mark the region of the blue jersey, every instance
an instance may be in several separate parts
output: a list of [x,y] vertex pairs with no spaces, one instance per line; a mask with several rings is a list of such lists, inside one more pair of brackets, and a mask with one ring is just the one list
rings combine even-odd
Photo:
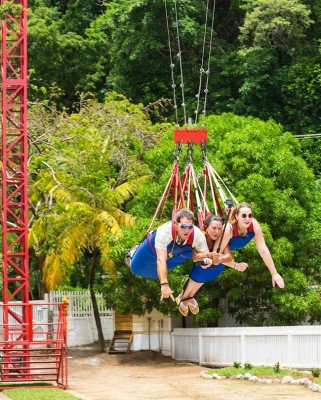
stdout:
[[[131,271],[136,275],[147,278],[156,279],[158,278],[157,269],[157,258],[155,246],[155,242],[156,230],[152,233],[147,235],[145,239],[140,244],[131,261]],[[167,247],[167,251],[168,255],[167,260],[167,269],[169,270],[174,268],[188,259],[192,259],[192,245],[188,243],[184,245],[179,245],[173,240]]]
[[230,240],[228,245],[231,251],[239,249],[244,247],[252,240],[255,235],[254,230],[253,223],[251,223],[249,227],[245,236],[240,236],[236,225],[233,225],[233,235],[231,239]]
[[[205,269],[199,266],[194,263],[189,277],[196,282],[201,283],[205,283],[218,278],[223,271],[225,266],[224,264],[217,264],[219,265],[209,267]],[[228,244],[231,251],[242,248],[252,240],[255,235],[254,230],[253,224],[252,222],[248,229],[246,236],[239,236],[237,227],[233,224],[233,235]]]
[[204,283],[217,279],[223,271],[225,266],[225,265],[221,263],[217,265],[206,268],[202,268],[202,266],[196,265],[194,262],[191,272],[189,276],[193,281],[200,283]]

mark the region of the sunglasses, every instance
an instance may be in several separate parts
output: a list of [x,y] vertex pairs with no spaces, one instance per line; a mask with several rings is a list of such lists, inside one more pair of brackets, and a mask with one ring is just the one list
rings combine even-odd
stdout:
[[241,215],[241,216],[244,220],[246,217],[251,218],[253,217],[253,213],[246,214],[244,213],[242,214]]
[[189,230],[193,229],[193,225],[189,225],[181,224],[179,222],[180,227],[183,229],[189,229]]

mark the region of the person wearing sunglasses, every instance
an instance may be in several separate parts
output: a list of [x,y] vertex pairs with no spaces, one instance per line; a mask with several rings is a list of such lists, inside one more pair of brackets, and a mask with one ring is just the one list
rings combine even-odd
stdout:
[[217,279],[221,274],[226,266],[230,267],[240,272],[245,271],[248,265],[244,262],[236,263],[233,259],[230,251],[227,246],[222,253],[213,252],[215,244],[217,244],[218,240],[221,236],[223,228],[223,218],[216,215],[210,215],[204,220],[205,235],[209,251],[214,253],[207,254],[211,257],[207,257],[204,255],[208,265],[209,263],[207,258],[212,258],[212,265],[201,266],[197,263],[194,263],[189,276],[185,282],[182,291],[176,299],[179,311],[183,316],[187,316],[189,311],[195,315],[199,313],[199,305],[195,298],[197,294],[205,283]]
[[[162,225],[153,232],[147,235],[143,241],[138,245],[135,251],[131,256],[130,265],[131,271],[136,275],[153,279],[159,279],[161,288],[161,301],[166,298],[170,298],[175,301],[173,294],[168,281],[168,271],[174,268],[188,259],[194,258],[195,261],[204,259],[204,254],[209,253],[205,237],[201,230],[194,225],[194,216],[193,212],[187,209],[182,209],[177,212],[174,222],[173,220]],[[212,265],[212,260],[207,258],[208,265]]]
[[239,249],[245,246],[253,239],[255,240],[256,247],[260,255],[271,274],[273,288],[276,284],[279,288],[284,288],[285,284],[282,276],[278,273],[269,250],[265,242],[263,233],[260,224],[254,217],[252,208],[250,204],[243,202],[236,206],[232,213],[231,220],[227,227],[222,241],[221,248],[228,247],[230,251]]
[[[285,284],[283,278],[277,271],[269,250],[265,242],[262,230],[260,225],[253,215],[252,206],[244,202],[237,205],[233,212],[229,223],[228,221],[222,241],[220,237],[222,229],[218,222],[210,221],[205,220],[207,241],[209,249],[214,250],[205,257],[211,257],[214,265],[204,267],[194,264],[188,279],[187,279],[181,292],[176,301],[182,315],[186,316],[190,310],[194,315],[199,312],[198,302],[194,299],[197,293],[205,283],[218,278],[224,269],[224,265],[228,265],[238,271],[243,272],[247,267],[247,263],[237,263],[232,260],[229,263],[230,252],[245,247],[254,238],[256,246],[259,253],[271,274],[273,288],[276,284],[279,288],[284,288]],[[220,246],[223,254],[217,254],[216,249]],[[214,241],[214,246],[211,245],[210,238]],[[214,220],[220,217],[213,216]],[[213,227],[216,227],[216,234]]]

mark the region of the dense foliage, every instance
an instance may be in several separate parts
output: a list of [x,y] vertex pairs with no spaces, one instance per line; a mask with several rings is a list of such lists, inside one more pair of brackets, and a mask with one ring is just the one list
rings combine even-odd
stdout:
[[[32,270],[39,273],[47,291],[58,285],[87,286],[88,282],[106,293],[107,304],[122,312],[131,311],[141,315],[155,307],[166,313],[177,314],[175,307],[170,301],[159,303],[159,282],[135,277],[123,262],[126,250],[145,236],[159,199],[171,173],[173,154],[172,125],[152,125],[144,113],[142,106],[135,106],[120,95],[112,94],[104,104],[90,100],[84,103],[80,111],[71,115],[36,105],[30,109],[31,152],[30,175],[30,209],[32,213],[30,239]],[[306,320],[319,322],[321,310],[318,291],[312,289],[320,285],[320,193],[313,174],[301,157],[300,143],[272,120],[267,122],[251,117],[241,117],[231,113],[206,118],[209,133],[208,158],[238,199],[251,202],[257,218],[262,224],[267,242],[278,269],[286,281],[285,289],[272,288],[269,274],[253,245],[235,254],[236,259],[248,261],[251,267],[243,275],[227,269],[219,280],[206,285],[199,298],[202,311],[196,318],[198,325],[214,325],[222,311],[219,303],[222,298],[228,300],[228,308],[238,321],[249,325],[272,324],[297,324]],[[177,295],[190,269],[190,262],[170,272],[171,285]],[[195,167],[202,169],[202,158],[195,150]],[[136,216],[135,225],[130,216]],[[181,159],[184,167],[184,153]]]
[[[170,174],[173,155],[172,125],[166,123],[175,121],[174,100],[178,105],[178,118],[182,119],[182,99],[177,37],[179,32],[187,116],[194,116],[201,66],[210,65],[207,103],[204,112],[209,133],[208,157],[238,199],[249,201],[264,229],[266,239],[278,269],[286,281],[285,290],[272,289],[269,275],[253,245],[235,254],[237,260],[249,261],[250,267],[243,275],[227,269],[220,279],[207,285],[200,295],[201,313],[195,318],[199,325],[215,324],[221,313],[220,302],[222,297],[237,320],[246,324],[291,324],[320,321],[321,313],[318,291],[312,288],[320,286],[320,192],[318,186],[321,171],[318,139],[306,139],[300,143],[292,135],[316,133],[320,127],[321,105],[320,87],[321,71],[321,9],[317,0],[216,0],[213,31],[210,18],[214,5],[209,7],[206,35],[204,29],[207,2],[194,0],[167,0],[167,20],[163,1],[154,0],[78,0],[29,0],[28,24],[30,183],[30,236],[31,280],[35,296],[58,285],[83,286],[90,284],[107,293],[106,302],[119,311],[131,311],[141,314],[155,307],[166,313],[178,313],[171,302],[160,303],[158,282],[134,277],[122,261],[127,249],[144,236],[160,196]],[[170,273],[171,284],[177,295],[191,266],[188,262]],[[173,59],[177,99],[173,98],[170,55]],[[195,156],[195,164],[202,169],[200,157]],[[43,287],[36,287],[39,277]],[[107,275],[116,279],[103,279]]]
[[[110,90],[116,90],[130,98],[136,103],[141,102],[146,105],[163,97],[171,98],[169,53],[164,3],[156,0],[78,1],[59,2],[44,0],[35,0],[28,3],[32,11],[29,15],[29,68],[33,71],[32,82],[49,91],[56,89],[63,93],[60,98],[62,104],[69,105],[78,98],[77,92],[91,91],[97,98],[101,98]],[[229,1],[216,1],[212,49],[210,64],[210,103],[212,111],[218,112],[231,110],[265,118],[272,117],[298,133],[318,127],[320,103],[318,78],[320,74],[320,8],[316,0],[259,0]],[[183,2],[177,1],[177,10],[180,42],[185,76],[185,88],[188,94],[196,94],[203,42],[206,2],[188,0]],[[167,0],[167,9],[170,37],[177,79],[180,71],[176,54],[177,47],[174,0]],[[295,112],[311,109],[312,104],[314,110],[313,115],[305,115],[304,122]],[[209,45],[212,8],[210,8],[205,46]],[[39,92],[32,92],[36,98]]]
[[[207,124],[209,135],[208,157],[240,202],[247,201],[253,205],[255,214],[263,227],[266,240],[278,269],[285,279],[286,283],[285,289],[272,288],[270,275],[253,244],[234,254],[238,261],[247,261],[251,267],[243,274],[226,269],[220,279],[205,286],[199,297],[202,312],[195,318],[200,325],[213,325],[221,313],[219,305],[220,298],[226,298],[228,302],[228,309],[240,322],[251,325],[272,324],[283,324],[290,325],[303,322],[309,316],[309,321],[319,321],[321,311],[318,291],[312,289],[319,285],[320,269],[318,265],[320,255],[318,238],[321,233],[320,222],[320,194],[312,172],[301,158],[300,145],[289,132],[284,132],[280,126],[271,121],[265,122],[252,118],[238,117],[232,114],[208,117]],[[147,209],[151,216],[170,172],[171,148],[171,136],[165,136],[161,146],[146,152],[145,159],[156,178],[141,190],[132,202],[128,203],[127,209],[139,217],[146,216]],[[150,294],[150,289],[145,286],[146,280],[140,278],[132,279],[126,268],[119,265],[124,281],[115,283],[122,285],[124,290],[129,280],[142,282],[142,286],[133,287],[134,295],[131,294],[131,305],[136,304],[137,310],[142,312],[140,299],[146,292]],[[176,269],[170,273],[171,286],[178,295],[190,267],[190,262],[184,266]],[[173,311],[172,305],[159,305],[156,296],[154,306],[162,310],[166,309]],[[129,307],[126,299],[115,295],[123,308]],[[200,155],[195,155],[195,164],[201,168]],[[110,302],[114,300],[113,290],[108,290]],[[153,285],[157,293],[157,285]],[[133,241],[137,240],[137,234]]]

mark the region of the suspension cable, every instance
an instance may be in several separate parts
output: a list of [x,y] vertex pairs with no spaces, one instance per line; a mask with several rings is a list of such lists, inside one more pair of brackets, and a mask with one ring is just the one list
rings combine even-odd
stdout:
[[[186,106],[185,102],[184,81],[183,73],[182,54],[180,42],[179,27],[178,15],[177,6],[177,0],[174,1],[175,19],[176,28],[177,46],[178,50],[177,57],[179,62],[180,72],[180,84],[182,99],[182,103],[181,105],[183,110],[184,120],[184,124],[186,127],[187,123]],[[173,97],[174,105],[176,120],[176,125],[179,126],[178,115],[178,110],[176,92],[176,87],[174,73],[175,63],[174,65],[172,53],[173,54],[171,45],[170,34],[168,13],[167,0],[164,0],[166,21],[167,29],[168,41],[170,57],[171,79],[172,81]]]
[[[211,24],[211,30],[209,44],[207,66],[207,70],[204,69],[205,61],[205,53],[209,10],[209,0],[207,0],[206,13],[204,28],[202,51],[198,93],[196,95],[197,101],[195,115],[194,126],[196,126],[198,122],[199,113],[201,96],[201,92],[203,84],[203,76],[206,75],[206,79],[204,93],[204,100],[202,114],[203,112],[203,120],[202,127],[206,126],[205,125],[206,110],[209,90],[208,90],[210,71],[210,65],[212,48],[214,25],[214,21],[216,5],[216,0],[213,0],[213,4]],[[176,27],[176,33],[178,53],[176,55],[179,61],[180,75],[180,84],[182,100],[182,106],[184,118],[184,125],[187,126],[187,119],[185,98],[185,94],[184,87],[185,89],[181,47],[180,43],[179,24],[177,5],[177,0],[174,0],[175,21]],[[170,59],[171,77],[172,83],[174,107],[175,111],[176,125],[179,126],[176,87],[174,72],[175,65],[173,61],[173,53],[171,45],[167,0],[164,0],[167,31],[169,49]]]
[[207,31],[207,27],[209,7],[209,0],[207,0],[206,15],[205,21],[203,41],[202,56],[200,71],[199,86],[198,92],[196,96],[197,100],[197,104],[195,112],[195,120],[194,125],[196,126],[198,121],[199,109],[200,105],[201,91],[203,82],[203,75],[205,72],[206,76],[206,82],[204,92],[204,104],[202,113],[204,117],[202,125],[204,128],[205,122],[206,110],[208,91],[208,87],[210,71],[210,63],[212,47],[213,36],[214,24],[214,20],[216,4],[216,0],[213,0],[213,7],[212,14],[211,29],[209,45],[208,57],[207,66],[207,70],[204,70],[205,58],[205,50]]
[[184,119],[184,123],[185,127],[187,125],[186,108],[185,102],[184,85],[183,71],[182,58],[182,53],[180,45],[179,25],[178,21],[177,2],[176,0],[174,1],[175,13],[175,19],[176,27],[177,41],[178,51],[177,56],[179,60],[180,70],[180,76],[181,82],[180,84],[182,96],[182,104]]
[[209,7],[209,0],[207,0],[206,15],[205,19],[204,34],[203,39],[202,54],[200,71],[199,84],[198,93],[196,94],[197,102],[195,113],[195,119],[194,123],[195,127],[197,125],[199,109],[200,105],[200,98],[202,85],[203,73],[205,73],[204,68],[205,49],[207,30],[208,13]]
[[165,11],[167,30],[168,42],[169,50],[170,62],[171,76],[172,84],[171,86],[173,90],[173,98],[175,114],[176,125],[179,126],[178,115],[178,110],[176,96],[176,87],[174,75],[174,69],[175,65],[173,62],[172,52],[170,36],[169,21],[167,7],[167,2],[168,1],[164,0],[165,6]]
[[208,95],[208,87],[210,72],[210,66],[211,56],[212,46],[214,27],[214,21],[216,4],[216,0],[214,0],[213,3],[212,18],[211,31],[209,47],[208,61],[206,75],[206,86],[204,90],[205,96],[204,94],[204,99],[203,118],[204,116],[203,127],[205,123],[206,111],[206,110]]

